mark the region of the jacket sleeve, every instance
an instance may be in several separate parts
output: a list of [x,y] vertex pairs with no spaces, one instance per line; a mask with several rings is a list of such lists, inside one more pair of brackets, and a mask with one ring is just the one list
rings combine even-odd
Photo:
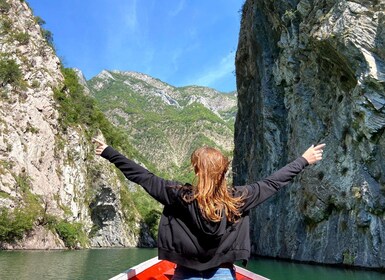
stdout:
[[142,186],[151,196],[164,205],[168,205],[173,203],[176,197],[176,189],[171,187],[180,185],[180,183],[163,179],[155,175],[146,169],[127,158],[118,152],[114,149],[109,146],[102,152],[101,156],[106,159],[115,165],[124,175],[127,179],[133,182]]
[[300,157],[288,164],[268,177],[262,180],[252,184],[244,186],[242,189],[242,193],[246,191],[245,203],[242,208],[243,212],[251,209],[263,202],[278,191],[278,190],[286,185],[298,174],[308,165],[307,159]]

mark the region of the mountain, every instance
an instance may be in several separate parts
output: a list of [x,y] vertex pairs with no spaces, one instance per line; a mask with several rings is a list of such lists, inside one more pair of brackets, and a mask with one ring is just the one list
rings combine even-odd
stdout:
[[125,132],[131,144],[148,160],[152,162],[161,173],[168,177],[180,180],[183,182],[192,180],[192,175],[189,168],[190,164],[190,156],[193,150],[202,145],[209,145],[217,147],[231,156],[233,148],[233,137],[236,108],[236,94],[225,94],[206,87],[190,86],[177,88],[147,75],[135,72],[111,71],[105,70],[87,82],[88,89],[95,98],[100,108],[106,115],[110,121]]

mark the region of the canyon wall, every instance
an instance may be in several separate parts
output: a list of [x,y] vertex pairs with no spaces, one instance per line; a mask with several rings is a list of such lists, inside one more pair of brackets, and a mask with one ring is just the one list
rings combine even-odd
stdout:
[[[156,243],[140,220],[140,216],[134,207],[124,210],[121,197],[123,188],[127,188],[124,182],[106,161],[94,155],[94,148],[88,126],[80,123],[63,127],[58,109],[60,106],[54,97],[55,91],[67,96],[71,94],[65,87],[61,64],[52,46],[52,34],[40,26],[42,20],[34,15],[26,2],[17,0],[9,1],[1,0],[0,5],[0,73],[0,212],[1,216],[0,247],[10,249],[49,249],[69,247],[108,246],[152,246]],[[99,132],[94,135],[103,139],[103,135]]]
[[385,1],[343,1],[315,0],[287,1],[247,0],[243,6],[241,27],[236,58],[236,69],[238,100],[238,112],[235,126],[234,179],[235,184],[249,183],[268,175],[303,153],[312,144],[327,143],[322,162],[310,167],[296,177],[292,184],[252,212],[252,251],[256,254],[302,261],[380,268],[385,267],[385,90]]

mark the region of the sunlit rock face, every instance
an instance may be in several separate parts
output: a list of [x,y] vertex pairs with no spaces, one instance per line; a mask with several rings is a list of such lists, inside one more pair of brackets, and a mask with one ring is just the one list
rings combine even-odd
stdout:
[[385,1],[266,1],[248,1],[244,4],[236,61],[236,68],[238,99],[238,113],[235,127],[234,180],[236,184],[250,183],[264,177],[298,156],[310,145],[322,142],[327,144],[322,162],[308,168],[296,178],[291,185],[252,212],[252,249],[255,254],[305,261],[371,267],[385,267],[385,83]]
[[[94,146],[86,135],[87,127],[82,125],[68,126],[65,130],[60,126],[58,106],[54,98],[54,91],[62,89],[64,78],[61,71],[61,64],[53,49],[43,37],[43,32],[27,3],[19,0],[2,1],[0,9],[0,61],[9,61],[13,61],[19,70],[18,82],[3,80],[5,70],[1,68],[0,101],[0,213],[4,208],[12,212],[22,208],[26,212],[30,211],[28,200],[34,200],[34,207],[42,209],[33,221],[33,228],[20,239],[13,242],[0,242],[0,248],[13,249],[60,249],[66,246],[53,228],[47,224],[48,216],[55,220],[81,224],[81,230],[88,239],[81,246],[152,246],[156,243],[144,226],[140,224],[140,217],[136,209],[130,209],[130,214],[125,214],[121,201],[120,190],[127,187],[106,160],[94,156]],[[115,198],[112,204],[109,197]],[[129,217],[133,222],[127,223]],[[103,220],[101,223],[95,216]],[[99,135],[102,140],[104,135]]]

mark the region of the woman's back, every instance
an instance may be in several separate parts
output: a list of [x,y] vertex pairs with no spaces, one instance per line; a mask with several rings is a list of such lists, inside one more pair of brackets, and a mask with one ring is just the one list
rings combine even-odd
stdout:
[[288,183],[310,163],[314,163],[322,158],[322,149],[324,145],[309,148],[303,155],[268,177],[255,183],[243,186],[236,186],[230,190],[226,184],[225,176],[230,161],[217,150],[210,148],[201,148],[192,154],[192,164],[197,177],[195,185],[184,185],[178,182],[162,179],[101,142],[96,152],[116,165],[128,179],[140,185],[153,197],[164,205],[158,232],[158,250],[159,258],[171,261],[184,268],[200,271],[216,268],[233,263],[237,260],[247,261],[250,255],[249,216],[249,211],[271,196]]

